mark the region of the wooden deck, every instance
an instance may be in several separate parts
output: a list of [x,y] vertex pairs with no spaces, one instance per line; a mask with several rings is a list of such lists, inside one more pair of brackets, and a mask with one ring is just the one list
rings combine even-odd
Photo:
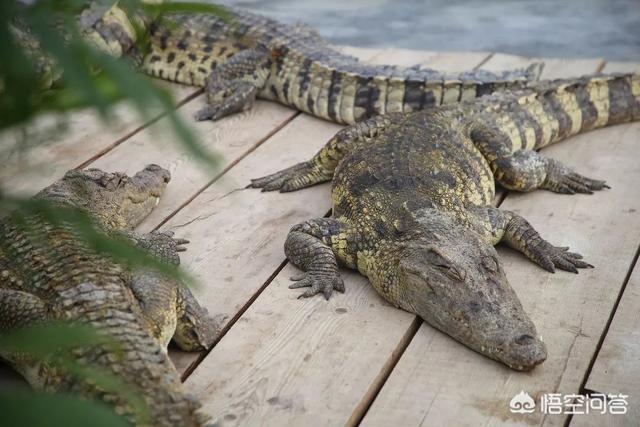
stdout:
[[[30,195],[62,175],[69,168],[89,166],[132,173],[152,161],[170,169],[174,178],[159,206],[140,229],[168,228],[192,242],[183,257],[183,265],[201,284],[194,292],[211,313],[228,315],[226,326],[216,347],[208,354],[171,353],[190,390],[201,398],[205,408],[221,425],[280,425],[449,426],[511,425],[640,426],[640,266],[636,267],[640,242],[640,122],[587,133],[545,150],[548,155],[575,167],[588,176],[606,179],[613,189],[592,195],[564,196],[541,191],[530,194],[504,194],[498,200],[501,206],[522,213],[549,241],[570,245],[597,267],[575,275],[562,272],[550,275],[509,249],[498,248],[511,282],[548,346],[549,359],[531,373],[516,373],[477,354],[406,313],[390,306],[357,274],[343,270],[347,291],[330,298],[295,299],[299,292],[286,288],[295,269],[286,262],[282,248],[289,226],[330,211],[329,184],[291,194],[267,193],[243,189],[249,180],[309,158],[341,127],[262,100],[250,111],[216,122],[194,123],[190,117],[204,103],[200,89],[171,86],[179,102],[178,111],[190,122],[204,145],[222,156],[220,171],[208,171],[181,146],[162,137],[167,128],[162,118],[152,125],[142,123],[124,106],[118,109],[119,125],[105,126],[89,113],[73,114],[69,132],[52,143],[0,167],[0,181],[5,189]],[[545,415],[537,408],[533,414],[511,414],[508,401],[522,389],[538,400],[543,393],[623,393],[630,396],[627,415]],[[487,53],[446,53],[344,48],[366,60],[407,65],[420,64],[451,71],[478,67],[494,70],[522,67],[538,59]],[[543,79],[603,72],[640,70],[640,64],[606,63],[601,60],[547,60]]]

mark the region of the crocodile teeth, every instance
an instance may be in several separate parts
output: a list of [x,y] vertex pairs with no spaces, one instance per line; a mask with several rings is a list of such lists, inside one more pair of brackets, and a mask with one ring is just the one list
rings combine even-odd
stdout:
[[156,206],[160,203],[160,198],[158,197],[156,197],[155,207]]

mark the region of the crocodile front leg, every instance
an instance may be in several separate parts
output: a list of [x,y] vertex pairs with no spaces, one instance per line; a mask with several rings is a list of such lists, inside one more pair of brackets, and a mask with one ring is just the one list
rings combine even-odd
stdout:
[[494,211],[492,217],[494,218],[495,236],[503,242],[522,253],[529,259],[548,271],[554,273],[556,268],[567,271],[578,273],[578,268],[592,268],[593,266],[582,260],[582,255],[569,251],[568,247],[555,246],[543,239],[530,223],[518,214],[511,211],[501,211],[496,208],[488,208]]
[[[31,326],[51,320],[48,307],[40,298],[27,292],[9,289],[0,289],[0,334],[10,331]],[[42,364],[38,359],[24,353],[12,351],[6,348],[0,348],[0,358],[4,360],[8,363],[27,380],[32,387],[37,388],[44,388],[44,383],[41,369]]]
[[292,278],[296,283],[289,285],[291,289],[310,287],[299,298],[310,297],[322,292],[327,301],[334,290],[344,292],[345,288],[338,269],[338,262],[350,268],[356,268],[357,262],[356,256],[358,248],[365,243],[358,232],[352,227],[344,222],[334,218],[316,218],[294,226],[289,232],[285,245],[285,252],[288,259],[295,265],[306,272]]
[[207,96],[207,105],[198,112],[195,117],[197,121],[208,120],[216,120],[231,114],[251,108],[258,92],[265,84],[270,71],[271,61],[271,55],[267,50],[257,49],[241,51],[232,57],[206,79],[205,91]]
[[340,130],[311,160],[303,162],[262,178],[252,179],[249,188],[260,188],[264,191],[271,191],[290,192],[331,180],[338,163],[348,152],[351,147],[360,142],[364,142],[381,134],[392,123],[403,116],[397,114],[376,116]]
[[[220,329],[219,323],[221,319],[214,319],[210,317],[206,309],[200,306],[189,290],[175,279],[160,272],[149,269],[139,269],[133,272],[130,287],[151,327],[154,336],[165,348],[171,339],[182,349],[186,351],[196,351],[209,348],[213,343]],[[143,235],[130,234],[137,244],[163,261],[177,265],[179,264],[179,252],[186,250],[184,246],[189,241],[184,239],[175,239],[171,231],[161,232],[156,231]]]

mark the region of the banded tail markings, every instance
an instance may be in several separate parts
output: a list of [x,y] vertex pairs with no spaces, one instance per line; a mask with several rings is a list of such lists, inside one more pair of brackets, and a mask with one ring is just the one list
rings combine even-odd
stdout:
[[611,124],[621,123],[633,120],[633,118],[638,116],[640,112],[640,100],[637,95],[634,95],[633,84],[634,76],[629,76],[624,78],[620,78],[610,81],[608,89],[609,91],[609,112],[608,123]]
[[448,104],[457,103],[460,97],[461,86],[462,82],[459,80],[445,80],[443,83],[443,91],[441,103],[442,105]]
[[322,84],[324,79],[323,70],[324,72],[324,67],[316,62],[314,61],[311,66],[310,69],[311,76],[309,89],[306,101],[307,101],[307,106],[310,114],[319,115],[317,110],[318,106],[317,102]]
[[355,103],[358,77],[353,73],[346,73],[342,75],[341,88],[341,99],[339,107],[339,118],[341,123],[353,123],[356,121],[354,109],[355,109]]
[[[387,99],[388,87],[388,77],[381,75],[377,75],[373,77],[371,84],[373,88],[377,89],[378,97],[377,101],[372,104],[373,110],[376,115],[384,114],[388,112],[386,112]],[[358,117],[355,118],[358,119]]]
[[387,79],[387,92],[385,104],[385,114],[400,112],[403,112],[403,104],[405,93],[405,78],[401,76],[392,76]]
[[299,83],[299,87],[298,94],[296,99],[298,104],[296,106],[304,112],[311,113],[310,109],[308,102],[310,92],[311,82],[311,73],[313,62],[311,59],[307,58],[303,62],[295,79]]
[[405,81],[405,89],[403,101],[403,112],[408,113],[420,110],[424,107],[426,98],[425,87],[424,80],[409,77]]
[[481,83],[477,81],[464,81],[461,83],[459,101],[463,102],[464,101],[474,100],[477,96],[477,88]]
[[603,78],[601,79],[595,79],[590,81],[587,87],[591,101],[597,111],[597,116],[593,126],[595,128],[603,127],[608,123],[609,117],[609,110],[610,106],[609,101],[609,88],[608,79]]
[[297,77],[290,79],[286,95],[290,103],[296,107],[296,108],[300,108],[299,103],[300,83],[300,79],[299,77],[301,69],[303,65],[301,65],[305,62],[297,57],[292,60],[292,66],[290,70],[290,74]]
[[537,149],[547,145],[552,142],[554,138],[558,135],[559,128],[559,124],[556,118],[545,109],[541,101],[534,97],[531,97],[526,108],[532,119],[539,125],[541,133],[540,135],[536,134],[536,144],[534,148]]
[[[358,121],[371,115],[375,112],[374,105],[373,96],[372,92],[376,90],[376,86],[372,83],[372,79],[357,75],[355,78],[355,91],[353,107],[353,114],[356,121]],[[380,95],[377,93],[376,97]]]
[[317,100],[316,101],[316,112],[322,119],[330,120],[329,111],[329,96],[331,89],[333,83],[337,73],[335,69],[327,68],[326,66],[322,68],[322,74],[323,78],[320,87]]
[[568,116],[571,122],[570,127],[566,134],[560,135],[563,137],[574,135],[580,132],[582,127],[582,110],[578,101],[576,94],[572,91],[570,86],[567,86],[560,89],[555,97],[562,109]]
[[444,83],[441,79],[428,82],[425,86],[425,106],[437,106],[442,104],[442,102],[444,91]]
[[342,101],[342,74],[335,70],[333,70],[331,78],[331,83],[328,92],[328,116],[331,121],[337,122],[341,122],[340,117],[340,105]]

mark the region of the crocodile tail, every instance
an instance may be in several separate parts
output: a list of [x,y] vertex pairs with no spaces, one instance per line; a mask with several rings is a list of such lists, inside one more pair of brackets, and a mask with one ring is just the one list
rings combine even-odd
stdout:
[[478,97],[504,90],[515,90],[524,88],[531,82],[535,82],[539,80],[544,67],[544,62],[536,62],[525,68],[504,71],[500,73],[492,73],[481,69],[473,71],[471,77],[475,78],[478,82],[475,86],[476,92],[475,96]]
[[429,107],[466,101],[492,92],[525,88],[530,82],[538,80],[543,67],[543,63],[535,63],[527,68],[494,73],[484,70],[475,70],[457,74],[444,74],[432,69],[415,67],[407,68],[392,66],[366,66],[358,64],[343,70],[333,70],[332,83],[328,85],[327,110],[327,119],[343,123],[351,124],[375,115],[402,112],[406,113],[421,110]]
[[527,90],[512,94],[504,93],[493,95],[480,103],[479,119],[493,126],[511,140],[513,150],[522,149],[538,149],[579,133],[607,126],[640,120],[640,74],[628,74],[595,75],[578,78],[547,81],[532,84]]

